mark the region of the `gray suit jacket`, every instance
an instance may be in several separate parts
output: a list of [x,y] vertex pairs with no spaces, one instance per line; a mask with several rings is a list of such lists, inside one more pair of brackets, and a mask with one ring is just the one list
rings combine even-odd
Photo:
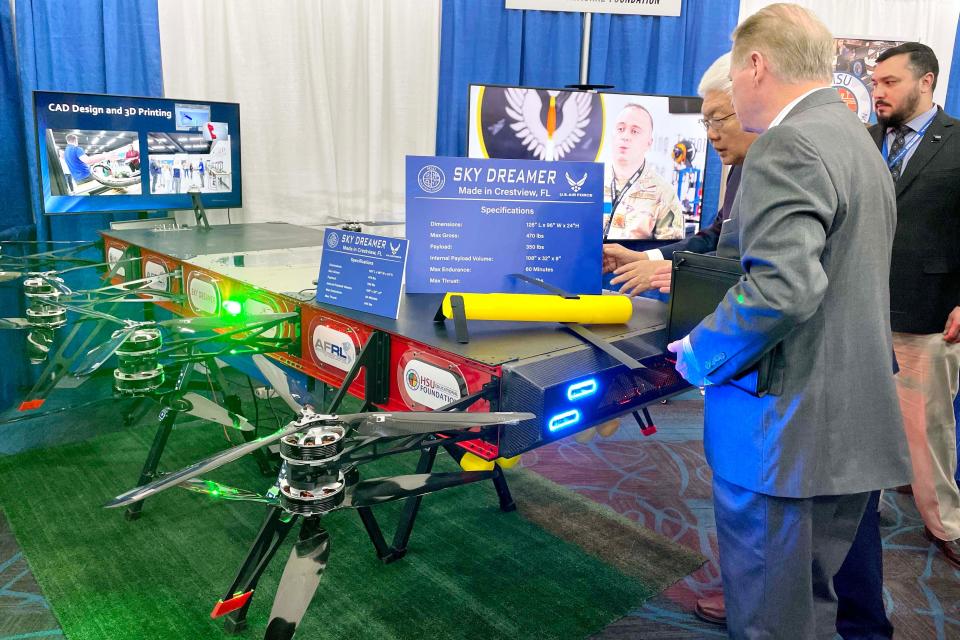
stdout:
[[[731,218],[723,227],[717,255],[740,256],[745,275],[720,303],[719,307],[689,334],[694,355],[712,383],[706,390],[705,450],[714,472],[729,482],[760,493],[788,497],[857,493],[910,482],[911,471],[891,366],[892,343],[889,319],[889,273],[892,241],[896,224],[896,205],[892,180],[866,129],[831,88],[811,94],[794,107],[780,125],[769,129],[751,146]],[[775,348],[772,393],[759,398],[728,383]]]

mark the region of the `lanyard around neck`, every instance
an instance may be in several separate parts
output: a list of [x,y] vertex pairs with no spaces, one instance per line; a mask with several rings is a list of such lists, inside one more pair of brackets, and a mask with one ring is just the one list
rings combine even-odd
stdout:
[[888,158],[889,150],[888,152],[887,141],[888,134],[884,131],[883,142],[881,152],[885,162],[892,168],[903,159],[906,154],[918,144],[931,124],[936,115],[935,113],[920,130],[916,134],[909,143],[905,144],[898,154],[892,160]]
[[612,199],[610,216],[604,228],[603,239],[607,239],[614,215],[618,206],[645,169],[645,159],[641,166],[627,181],[622,189],[618,191],[616,187],[616,180],[615,169],[611,173],[611,187],[610,187]]

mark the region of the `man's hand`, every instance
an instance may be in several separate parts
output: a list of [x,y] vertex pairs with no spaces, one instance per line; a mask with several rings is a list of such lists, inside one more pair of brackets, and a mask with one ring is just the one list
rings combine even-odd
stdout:
[[603,273],[609,273],[613,272],[620,267],[639,260],[647,260],[648,256],[644,253],[630,250],[619,244],[605,244],[603,247]]
[[612,285],[623,284],[618,291],[628,295],[636,295],[654,287],[650,280],[658,270],[664,266],[670,269],[670,262],[663,260],[650,260],[646,258],[619,267],[613,272],[616,276],[610,281]]
[[704,386],[705,379],[694,356],[692,349],[689,345],[689,339],[686,337],[683,339],[675,341],[668,344],[667,349],[676,355],[675,369],[681,376],[691,384],[695,386]]
[[650,280],[650,284],[651,288],[656,288],[662,293],[670,293],[671,282],[672,278],[672,264],[668,261],[663,261],[667,264],[662,264],[656,268]]
[[943,335],[943,339],[948,343],[952,344],[960,342],[960,306],[957,306],[952,310],[947,319]]

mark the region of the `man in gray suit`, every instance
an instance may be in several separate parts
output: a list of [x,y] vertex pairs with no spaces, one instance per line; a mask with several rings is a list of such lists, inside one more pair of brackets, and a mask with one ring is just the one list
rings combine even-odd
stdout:
[[[888,281],[897,205],[887,171],[863,125],[830,87],[833,37],[815,15],[796,5],[774,4],[747,19],[735,30],[731,70],[734,105],[743,128],[761,133],[747,157],[737,201],[719,239],[717,255],[739,255],[745,274],[713,312],[685,338],[668,347],[677,355],[677,368],[692,384],[706,384],[705,449],[714,474],[714,500],[729,630],[733,638],[833,638],[837,601],[831,582],[849,550],[871,491],[903,483],[911,475],[891,366]],[[766,354],[774,360],[766,391],[756,392],[756,363]]]

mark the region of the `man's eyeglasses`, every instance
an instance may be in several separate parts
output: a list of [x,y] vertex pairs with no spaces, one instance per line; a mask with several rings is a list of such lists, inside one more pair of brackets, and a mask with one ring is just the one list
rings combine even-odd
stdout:
[[705,129],[711,129],[718,131],[723,127],[726,120],[734,116],[736,112],[732,112],[725,116],[717,118],[701,118],[699,121]]

